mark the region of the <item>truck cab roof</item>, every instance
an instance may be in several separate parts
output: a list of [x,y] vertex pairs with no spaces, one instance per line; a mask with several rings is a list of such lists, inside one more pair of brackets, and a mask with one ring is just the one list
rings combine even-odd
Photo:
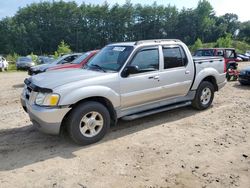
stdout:
[[154,39],[150,40],[143,40],[128,42],[122,42],[109,44],[108,46],[132,46],[136,47],[134,46],[145,45],[153,45],[172,43],[177,43],[181,42],[180,40],[176,39]]

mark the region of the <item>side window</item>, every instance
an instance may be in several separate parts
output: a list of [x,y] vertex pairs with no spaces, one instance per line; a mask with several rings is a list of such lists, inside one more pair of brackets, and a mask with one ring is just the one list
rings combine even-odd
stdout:
[[164,69],[167,69],[172,68],[185,66],[187,62],[187,59],[185,54],[182,48],[178,47],[163,47],[164,64]]
[[68,63],[72,62],[75,58],[77,56],[70,56],[66,58],[65,57],[65,61]]
[[75,56],[71,56],[71,58],[70,62],[74,61],[74,60],[80,56],[77,55],[73,55]]
[[235,58],[235,54],[234,50],[226,50],[225,53],[225,55],[226,53],[225,58]]
[[224,57],[224,53],[223,50],[217,50],[217,56],[221,56]]
[[158,49],[146,49],[139,51],[133,59],[131,65],[135,65],[139,67],[140,72],[144,72],[151,71],[159,70],[159,56]]

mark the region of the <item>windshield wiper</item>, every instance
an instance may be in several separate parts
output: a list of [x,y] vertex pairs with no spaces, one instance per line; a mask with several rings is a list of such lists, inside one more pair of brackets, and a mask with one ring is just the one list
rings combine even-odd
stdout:
[[93,67],[99,68],[97,69],[104,71],[102,72],[106,72],[106,70],[105,70],[100,66],[97,64],[91,64],[92,68]]

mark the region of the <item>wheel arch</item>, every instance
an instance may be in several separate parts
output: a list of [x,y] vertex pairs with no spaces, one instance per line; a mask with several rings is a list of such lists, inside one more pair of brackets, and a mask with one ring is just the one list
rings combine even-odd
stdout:
[[104,97],[98,96],[94,96],[92,97],[88,97],[80,100],[75,103],[70,105],[70,106],[68,107],[72,109],[64,116],[61,126],[61,130],[65,130],[67,119],[70,114],[75,107],[84,103],[85,102],[89,102],[91,101],[100,103],[105,106],[108,110],[110,114],[111,122],[111,126],[115,126],[117,122],[117,115],[114,107],[111,101],[108,99]]
[[215,91],[218,91],[218,86],[216,80],[217,79],[213,76],[208,76],[204,78],[200,83],[204,81],[207,81],[213,84]]

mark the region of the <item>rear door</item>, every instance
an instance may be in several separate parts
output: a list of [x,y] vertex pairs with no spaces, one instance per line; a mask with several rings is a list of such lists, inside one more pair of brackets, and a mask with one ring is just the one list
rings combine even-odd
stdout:
[[162,58],[162,70],[160,73],[160,79],[161,77],[160,83],[162,87],[161,94],[163,99],[164,98],[170,98],[180,96],[186,96],[190,89],[193,81],[195,72],[194,67],[194,63],[192,62],[188,62],[188,59],[182,46],[178,45],[166,45],[161,47]]

